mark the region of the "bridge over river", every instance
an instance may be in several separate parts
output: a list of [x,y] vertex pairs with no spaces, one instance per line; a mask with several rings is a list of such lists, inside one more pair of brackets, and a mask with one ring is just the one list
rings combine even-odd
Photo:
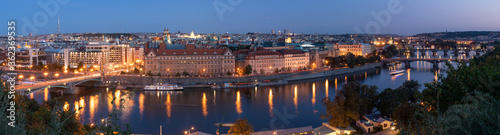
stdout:
[[391,59],[384,59],[382,60],[383,66],[387,66],[388,63],[399,62],[400,62],[404,63],[406,68],[410,68],[410,63],[416,61],[423,61],[428,62],[433,64],[433,68],[438,68],[438,64],[442,62],[449,61],[457,61],[462,62],[460,61],[468,62],[469,60],[470,59],[465,59],[447,58],[393,58]]

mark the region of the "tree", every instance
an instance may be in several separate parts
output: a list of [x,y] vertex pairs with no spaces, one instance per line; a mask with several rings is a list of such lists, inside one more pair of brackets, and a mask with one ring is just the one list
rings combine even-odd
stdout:
[[353,68],[354,68],[357,63],[356,64],[356,59],[354,55],[355,54],[353,54],[349,52],[346,54],[346,62],[348,67]]
[[134,72],[135,74],[139,74],[140,71],[138,70],[140,69],[134,68]]
[[395,55],[390,51],[383,51],[383,54],[384,58],[391,58]]
[[366,61],[364,57],[363,56],[359,56],[355,59],[357,60],[357,65],[365,65]]
[[500,104],[499,100],[489,94],[477,91],[468,94],[463,98],[457,104],[450,106],[448,110],[442,114],[437,114],[426,111],[421,111],[417,112],[417,116],[424,116],[426,117],[413,118],[418,119],[420,123],[416,123],[418,126],[410,127],[403,127],[401,131],[402,134],[498,134],[500,125]]
[[244,75],[247,75],[252,74],[252,66],[251,65],[247,65],[244,70]]
[[468,64],[464,62],[460,63],[456,66],[451,65],[448,61],[446,64],[448,68],[446,77],[440,75],[437,82],[424,84],[427,88],[426,90],[422,91],[425,103],[435,111],[445,112],[448,108],[450,106],[458,102],[468,93],[475,91],[480,91],[491,95],[496,98],[500,98],[500,77],[500,61],[500,57],[496,57],[500,54],[500,50],[492,52],[476,58],[472,60]]
[[359,119],[362,115],[371,114],[375,105],[376,98],[377,92],[376,93],[377,86],[362,85],[358,82],[350,82],[342,87],[344,88],[339,91],[332,102],[328,97],[322,100],[323,104],[326,108],[326,114],[322,114],[321,118],[328,119],[331,126],[339,126],[346,127],[355,121]]
[[253,133],[253,127],[246,119],[242,119],[240,118],[238,119],[237,119],[233,125],[234,126],[231,126],[228,132],[228,134],[237,135],[249,135]]
[[226,74],[230,76],[234,74],[231,72],[229,70]]
[[260,72],[260,74],[265,74],[265,70],[263,69],[261,69]]
[[378,94],[377,99],[378,97],[377,108],[383,116],[388,116],[393,113],[396,107],[401,104],[406,103],[416,103],[420,101],[421,101],[421,94],[419,91],[421,85],[415,80],[409,80],[411,81],[406,81],[399,87],[395,89],[388,88]]
[[38,62],[36,66],[35,67],[36,70],[40,70],[44,69],[44,64],[42,62]]
[[277,73],[279,73],[279,69],[277,68],[276,67],[274,71],[275,75]]
[[189,73],[185,71],[181,74],[184,76],[188,76],[189,74]]
[[83,62],[79,62],[77,68],[77,70],[82,69],[84,65]]
[[398,128],[402,128],[403,127],[408,128],[412,128],[414,129],[419,122],[419,118],[417,118],[417,111],[423,111],[423,107],[421,105],[414,103],[401,103],[403,104],[399,104],[394,110],[392,117],[398,124],[397,123]]
[[181,76],[181,73],[178,72],[174,75],[177,77]]

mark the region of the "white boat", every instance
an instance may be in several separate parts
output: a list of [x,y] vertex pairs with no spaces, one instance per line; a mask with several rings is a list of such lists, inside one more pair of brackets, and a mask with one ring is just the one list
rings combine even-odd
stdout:
[[393,75],[405,72],[407,70],[396,70],[398,71],[394,71],[390,72],[390,75]]
[[159,91],[168,91],[183,90],[183,86],[168,84],[164,84],[166,85],[149,85],[144,87],[144,90]]

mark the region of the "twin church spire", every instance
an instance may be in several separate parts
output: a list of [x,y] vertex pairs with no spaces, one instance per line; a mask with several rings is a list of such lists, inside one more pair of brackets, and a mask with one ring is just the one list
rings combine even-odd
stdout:
[[164,27],[164,32],[163,33],[164,39],[167,44],[171,44],[171,40],[169,30],[168,28]]

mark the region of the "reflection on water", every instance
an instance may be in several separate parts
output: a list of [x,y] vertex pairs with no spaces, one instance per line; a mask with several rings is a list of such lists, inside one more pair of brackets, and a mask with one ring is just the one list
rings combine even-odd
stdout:
[[[247,118],[254,126],[254,130],[259,131],[263,128],[269,128],[269,122],[276,119],[276,126],[280,126],[280,117],[285,113],[297,115],[296,119],[286,119],[290,122],[283,128],[292,128],[306,126],[317,127],[327,120],[320,119],[320,115],[325,112],[325,108],[320,103],[316,105],[318,98],[331,97],[335,96],[337,91],[348,81],[357,81],[363,84],[376,85],[380,91],[386,88],[397,88],[405,81],[411,79],[418,80],[420,84],[436,81],[437,75],[431,72],[432,63],[417,61],[411,63],[412,68],[406,69],[402,63],[388,69],[376,69],[350,74],[321,78],[296,81],[282,86],[272,86],[236,89],[216,90],[199,88],[195,89],[186,89],[181,92],[154,92],[119,90],[114,91],[107,88],[91,89],[89,94],[73,95],[63,95],[64,110],[75,110],[81,121],[86,124],[100,122],[101,118],[107,117],[108,113],[122,105],[123,109],[120,119],[132,125],[133,133],[144,134],[158,134],[159,125],[165,126],[164,131],[173,134],[181,134],[192,125],[201,131],[213,134],[216,129],[213,123],[220,122],[224,116],[223,122],[232,122],[238,118]],[[41,90],[28,95],[40,103],[53,97],[49,91]],[[406,70],[406,72],[393,76],[388,74],[393,70]],[[445,74],[446,69],[442,63],[436,74]],[[130,99],[124,97],[130,92],[134,94]],[[329,85],[329,80],[334,80],[334,85]],[[212,102],[208,102],[208,97],[213,97]],[[335,88],[335,92],[328,91]],[[120,102],[121,97],[126,100]],[[78,110],[81,106],[82,110]]]
[[166,103],[165,103],[167,107],[166,106],[167,112],[167,117],[170,118],[171,116],[171,105],[172,107],[171,98],[171,94],[169,93],[167,93],[167,98]]
[[68,111],[69,107],[69,106],[68,102],[65,102],[63,107],[64,111]]
[[[140,93],[139,98],[139,106],[141,117],[144,111],[144,103],[145,97],[143,93]],[[167,102],[169,97],[170,96],[167,96]]]
[[329,87],[328,79],[326,79],[325,82],[325,97],[329,98],[328,97],[329,93],[328,91]]
[[338,87],[337,78],[335,78],[335,92],[337,95]]
[[121,99],[120,101],[121,97],[121,90],[117,90],[115,93],[115,99],[114,97],[115,100],[114,101],[117,109],[118,108],[120,107],[120,103]]
[[45,88],[44,91],[44,101],[47,101],[48,99],[48,95],[49,93],[48,88]]
[[206,95],[207,94],[203,93],[202,104],[203,115],[205,118],[208,114],[207,109],[207,100]]
[[344,78],[345,83],[346,85],[348,81],[347,80],[347,76],[345,76],[345,80]]
[[316,102],[316,87],[314,82],[312,85],[312,96],[311,103],[312,101],[312,106],[314,106]]
[[298,109],[298,104],[297,89],[297,85],[295,85],[294,92],[294,98],[293,98],[296,112]]
[[240,91],[237,91],[237,95],[235,103],[236,105],[236,112],[239,114],[243,113],[242,109],[241,108],[241,102]]
[[273,96],[272,89],[269,89],[268,101],[269,107],[269,113],[270,117],[273,117],[273,111],[272,113],[273,107]]
[[407,71],[407,80],[410,81],[411,80],[410,77],[410,70],[412,69],[408,68]]

